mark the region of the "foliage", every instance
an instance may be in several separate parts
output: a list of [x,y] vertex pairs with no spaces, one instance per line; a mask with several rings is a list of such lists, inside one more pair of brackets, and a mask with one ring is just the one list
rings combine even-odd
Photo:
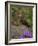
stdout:
[[32,7],[25,6],[27,7],[23,6],[11,5],[10,6],[11,15],[12,17],[11,18],[14,23],[15,21],[17,25],[24,24],[30,26],[32,26]]

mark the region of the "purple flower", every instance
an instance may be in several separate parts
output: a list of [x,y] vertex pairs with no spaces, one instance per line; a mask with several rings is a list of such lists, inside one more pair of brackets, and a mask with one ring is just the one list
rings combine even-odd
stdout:
[[28,38],[26,37],[31,38],[32,38],[32,33],[30,31],[26,31],[18,38],[22,39],[23,38]]
[[29,31],[25,31],[23,35],[25,35],[29,37],[32,37],[32,33]]

